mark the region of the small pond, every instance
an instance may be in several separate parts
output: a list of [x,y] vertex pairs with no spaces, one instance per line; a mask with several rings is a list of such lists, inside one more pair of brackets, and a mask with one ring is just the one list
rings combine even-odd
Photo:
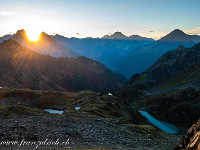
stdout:
[[64,111],[52,109],[44,109],[44,111],[46,111],[50,113],[53,113],[62,114]]

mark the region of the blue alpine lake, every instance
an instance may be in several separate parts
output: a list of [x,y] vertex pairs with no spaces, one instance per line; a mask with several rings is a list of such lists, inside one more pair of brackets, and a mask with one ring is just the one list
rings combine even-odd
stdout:
[[147,120],[155,126],[157,127],[163,131],[167,133],[178,133],[179,131],[179,129],[175,126],[169,123],[157,120],[157,119],[152,116],[147,112],[145,111],[141,111],[140,109],[140,112],[139,110],[140,114],[146,118],[147,118]]

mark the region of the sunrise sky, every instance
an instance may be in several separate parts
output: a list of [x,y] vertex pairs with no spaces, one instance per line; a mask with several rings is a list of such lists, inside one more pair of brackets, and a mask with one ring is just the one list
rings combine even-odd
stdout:
[[143,36],[150,37],[157,39],[169,32],[177,28],[178,28],[188,33],[200,34],[200,18],[199,20],[200,12],[199,10],[200,0],[0,0],[0,36],[10,33],[14,33],[20,29],[24,29],[29,32],[33,32],[38,34],[43,31],[49,34],[53,34],[57,33],[69,37],[85,37],[89,36],[96,37],[101,37],[106,34],[115,32],[116,31],[120,31],[127,35],[138,34]]

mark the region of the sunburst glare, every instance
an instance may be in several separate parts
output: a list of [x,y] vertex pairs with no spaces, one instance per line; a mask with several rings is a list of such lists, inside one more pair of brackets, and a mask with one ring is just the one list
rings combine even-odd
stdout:
[[29,40],[34,41],[40,40],[39,39],[41,31],[35,29],[34,31],[34,29],[28,30],[30,29],[26,29],[26,33]]

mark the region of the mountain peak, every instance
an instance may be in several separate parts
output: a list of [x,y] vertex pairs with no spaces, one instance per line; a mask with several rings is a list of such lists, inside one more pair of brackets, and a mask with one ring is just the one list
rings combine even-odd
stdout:
[[52,39],[51,36],[44,32],[43,31],[40,35],[40,38]]
[[185,33],[183,31],[179,29],[176,29],[171,32],[172,33]]
[[48,35],[49,36],[47,33],[43,32],[42,31],[40,35],[47,36]]
[[104,37],[101,38],[110,39],[127,39],[128,37],[121,32],[118,31],[113,34],[109,35],[102,36]]
[[127,36],[118,31],[116,32],[112,35],[111,36],[112,38],[121,39],[126,39],[127,37]]
[[26,34],[26,31],[23,29],[19,30],[16,32],[16,35],[19,34],[21,35]]
[[168,42],[185,42],[190,43],[194,42],[189,35],[188,35],[181,30],[180,29],[176,29],[174,30],[159,40],[159,41]]
[[24,29],[20,29],[22,30],[19,30],[12,36],[16,37],[14,39],[18,42],[20,41],[17,39],[23,39],[25,41],[28,39],[26,31]]
[[186,36],[187,34],[183,32],[183,31],[179,29],[177,29],[173,30],[170,34],[169,32],[168,37],[169,35],[172,36]]
[[118,31],[113,34],[114,35],[123,35],[125,34],[121,34],[123,33]]

